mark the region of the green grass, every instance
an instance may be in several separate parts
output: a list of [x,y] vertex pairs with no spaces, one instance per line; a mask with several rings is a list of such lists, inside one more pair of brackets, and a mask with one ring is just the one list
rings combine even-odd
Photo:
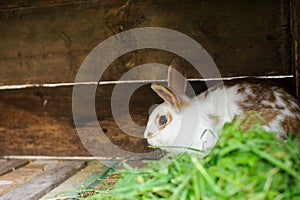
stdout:
[[107,190],[94,191],[96,194],[85,199],[105,199],[109,200],[128,199],[193,199],[197,200],[202,199],[247,199],[251,200],[270,199],[300,199],[300,153],[297,139],[291,135],[286,141],[278,140],[273,133],[269,133],[263,130],[260,126],[256,126],[253,130],[244,133],[239,130],[240,124],[239,120],[234,122],[225,124],[220,138],[215,146],[206,157],[201,158],[196,154],[182,154],[181,156],[169,154],[167,158],[158,161],[150,162],[146,168],[135,169],[125,164],[125,170],[115,172],[121,175],[119,181],[111,188]]

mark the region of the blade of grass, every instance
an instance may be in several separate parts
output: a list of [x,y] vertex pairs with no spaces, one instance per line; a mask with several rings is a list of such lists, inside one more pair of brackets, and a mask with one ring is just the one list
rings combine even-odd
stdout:
[[221,190],[215,183],[211,178],[202,165],[197,158],[193,156],[194,157],[191,157],[192,162],[194,163],[196,167],[199,171],[200,173],[207,182],[209,185],[214,191],[216,193],[221,196],[224,196],[224,191]]
[[194,173],[193,180],[193,186],[195,197],[195,199],[200,199],[201,197],[200,198],[201,192],[200,194],[200,189],[199,184],[200,186],[199,177],[200,176],[196,176]]
[[172,200],[176,200],[178,198],[179,194],[179,192],[183,191],[182,190],[191,179],[192,178],[191,175],[188,175],[183,181],[182,179],[182,183],[177,186],[173,192],[172,196],[169,198]]
[[288,173],[298,180],[300,181],[300,178],[299,173],[298,173],[292,169],[288,167],[283,163],[279,160],[275,158],[269,154],[260,150],[255,147],[251,146],[251,150],[258,155],[271,163],[276,166]]

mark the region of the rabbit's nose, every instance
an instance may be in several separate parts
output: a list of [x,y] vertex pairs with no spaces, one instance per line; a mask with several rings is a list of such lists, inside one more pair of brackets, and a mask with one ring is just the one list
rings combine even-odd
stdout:
[[148,132],[147,134],[147,138],[149,138],[153,137],[154,134],[152,132]]

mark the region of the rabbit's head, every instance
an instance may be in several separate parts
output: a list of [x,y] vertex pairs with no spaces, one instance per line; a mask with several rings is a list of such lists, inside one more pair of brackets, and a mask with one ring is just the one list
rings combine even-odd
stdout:
[[154,146],[172,146],[180,131],[181,126],[183,117],[183,112],[182,112],[189,103],[189,99],[177,95],[174,91],[167,87],[160,85],[156,84],[152,84],[151,87],[165,102],[161,104],[153,110],[149,118],[146,129],[144,133],[144,137],[148,140],[148,143]]
[[[205,130],[203,123],[210,123],[203,120],[200,114],[200,110],[202,110],[194,99],[189,98],[186,94],[187,82],[186,78],[181,74],[185,74],[184,67],[179,63],[183,63],[179,60],[174,58],[170,65],[168,73],[168,87],[157,84],[152,84],[151,87],[155,93],[165,101],[154,109],[150,115],[144,135],[150,145],[159,147],[170,152],[180,152],[185,151],[190,148],[205,149],[205,145],[209,143],[202,142],[202,139],[206,139],[208,134]],[[197,133],[204,133],[201,135]]]

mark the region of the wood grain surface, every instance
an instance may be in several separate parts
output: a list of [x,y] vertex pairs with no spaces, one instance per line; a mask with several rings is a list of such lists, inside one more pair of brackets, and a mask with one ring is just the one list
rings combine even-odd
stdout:
[[[288,1],[280,0],[258,1],[236,0],[229,2],[215,0],[193,1],[164,1],[114,0],[72,1],[64,0],[46,1],[37,0],[33,1],[5,1],[0,3],[0,46],[5,48],[0,48],[0,85],[6,85],[31,83],[35,84],[50,83],[73,82],[79,67],[84,59],[92,49],[109,37],[124,30],[150,26],[168,28],[184,33],[200,43],[208,52],[217,64],[222,76],[253,75],[292,75],[291,54],[290,7]],[[107,72],[100,79],[105,80],[116,80],[127,71],[140,64],[151,62],[156,62],[164,64],[169,64],[174,56],[172,53],[157,50],[146,49],[125,54],[110,65]],[[191,69],[186,71],[189,77],[199,76]],[[150,70],[149,73],[160,74]],[[106,51],[114,52],[113,48]],[[152,36],[149,40],[156,38]]]
[[9,172],[12,171],[16,170],[18,168],[22,167],[22,166],[27,164],[30,161],[26,160],[7,160],[0,162],[0,176]]
[[[0,197],[1,200],[22,199],[27,200],[40,199],[41,197],[64,181],[76,172],[85,166],[85,162],[79,161],[60,161],[62,162],[54,161],[48,161],[49,166],[45,164],[36,169],[35,167],[36,173],[33,173],[33,171],[26,173],[32,176],[22,184],[18,185],[15,189],[11,190]],[[25,172],[24,170],[20,175],[24,176]],[[16,179],[13,180],[16,181]]]
[[300,4],[299,0],[293,0],[291,5],[292,9],[292,19],[293,47],[293,59],[294,73],[296,85],[296,93],[298,98],[300,98],[300,16],[299,12],[300,8]]

